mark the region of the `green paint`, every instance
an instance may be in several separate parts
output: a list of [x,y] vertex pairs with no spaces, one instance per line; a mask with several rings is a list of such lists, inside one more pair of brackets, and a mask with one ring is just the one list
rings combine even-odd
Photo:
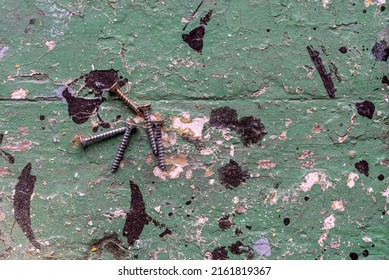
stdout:
[[[130,208],[130,178],[139,185],[146,203],[147,213],[173,231],[172,236],[158,237],[165,230],[150,224],[144,228],[139,241],[129,251],[128,258],[149,259],[154,256],[160,259],[202,259],[219,246],[229,246],[239,240],[247,247],[264,235],[272,245],[272,255],[267,259],[348,259],[351,252],[356,252],[361,260],[363,250],[369,249],[369,259],[388,259],[388,202],[382,194],[388,186],[388,89],[381,82],[382,75],[388,75],[388,63],[374,61],[371,49],[376,41],[389,39],[387,9],[382,13],[377,5],[365,7],[362,2],[331,1],[325,9],[320,1],[206,1],[183,33],[191,32],[210,9],[215,10],[205,32],[203,54],[199,55],[181,40],[184,17],[188,19],[199,3],[180,1],[21,1],[1,1],[0,68],[0,131],[4,136],[1,148],[15,156],[14,165],[0,157],[0,256],[9,259],[40,259],[47,258],[76,259],[97,257],[91,249],[93,241],[115,232],[127,247],[122,233],[125,212]],[[132,83],[129,97],[139,104],[152,103],[152,113],[162,115],[172,141],[166,149],[166,157],[186,155],[188,164],[175,166],[184,169],[179,178],[162,180],[154,176],[153,169],[158,163],[155,157],[149,165],[146,157],[151,154],[146,130],[141,128],[131,137],[129,149],[125,152],[125,167],[111,175],[110,168],[120,137],[92,145],[84,150],[70,145],[76,134],[92,135],[92,126],[98,119],[96,115],[80,126],[69,119],[66,102],[58,97],[62,87],[91,70],[115,68]],[[244,148],[236,131],[228,141],[222,135],[222,131],[205,124],[201,140],[182,137],[172,126],[172,118],[187,111],[191,119],[209,117],[212,108],[227,106],[237,110],[239,118],[246,116],[260,117],[268,132],[260,145]],[[37,176],[31,211],[32,224],[37,240],[46,244],[43,252],[36,252],[14,221],[12,193],[20,172],[27,162],[32,162],[32,174]],[[308,44],[319,50],[328,72],[330,60],[335,64],[342,79],[340,84],[333,76],[337,99],[329,99],[306,50]],[[253,176],[235,189],[227,189],[219,183],[217,170],[229,162],[231,157]],[[115,96],[104,93],[106,100],[99,109],[100,116],[115,127],[122,126],[126,117],[134,116]],[[325,173],[332,186],[324,192],[317,183],[306,193],[298,189],[307,174],[314,171]],[[361,174],[352,189],[347,186],[347,176],[355,171],[354,164],[362,158],[370,163],[370,177]],[[372,120],[359,116],[353,106],[359,100],[371,100],[377,109]],[[234,212],[234,206],[243,206],[244,213],[233,215],[231,229],[220,230],[217,220]],[[28,96],[19,100],[11,99],[11,93],[20,88],[28,91]],[[269,169],[257,169],[260,160],[270,160],[276,167]],[[323,230],[325,218],[335,216],[334,228]],[[333,201],[342,201],[344,212],[331,207]],[[28,149],[21,151],[11,150],[23,141]],[[236,255],[229,253],[230,259],[245,259],[247,254]],[[344,45],[351,51],[344,55],[337,50]],[[106,215],[115,211],[118,217],[109,221]],[[338,137],[347,133],[349,137],[339,144]],[[313,153],[299,160],[305,149]],[[282,222],[286,216],[292,220],[287,227]],[[103,259],[113,258],[104,248]],[[376,178],[379,174],[386,176],[382,182]],[[234,235],[236,227],[242,231],[241,235]],[[118,114],[123,117],[117,122],[112,122]],[[184,203],[195,196],[190,206]],[[327,56],[319,47],[325,45]],[[350,150],[355,152],[354,158],[349,157]],[[270,203],[277,193],[278,201]],[[323,247],[318,243],[322,235]]]

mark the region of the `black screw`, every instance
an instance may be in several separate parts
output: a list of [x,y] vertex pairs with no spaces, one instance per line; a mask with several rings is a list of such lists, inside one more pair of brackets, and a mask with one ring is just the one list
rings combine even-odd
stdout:
[[143,105],[138,107],[139,110],[143,113],[145,121],[147,127],[147,131],[149,138],[152,150],[154,155],[157,156],[158,156],[157,145],[155,140],[154,133],[152,127],[150,115],[149,111],[151,107],[151,104],[146,104],[148,105]]
[[161,121],[153,121],[152,123],[154,124],[155,130],[155,139],[156,141],[158,158],[159,162],[159,166],[161,170],[165,170],[164,152],[164,148],[162,142],[162,132],[161,127],[163,123],[162,119]]
[[81,138],[81,144],[84,148],[85,147],[90,144],[93,143],[107,139],[117,135],[125,132],[126,128],[127,127],[122,127],[120,128],[114,129],[94,136],[85,138]]
[[116,155],[113,161],[112,168],[112,172],[114,172],[117,170],[122,159],[126,148],[127,148],[129,141],[130,136],[133,128],[136,128],[136,125],[127,123],[124,135],[120,144],[117,150]]

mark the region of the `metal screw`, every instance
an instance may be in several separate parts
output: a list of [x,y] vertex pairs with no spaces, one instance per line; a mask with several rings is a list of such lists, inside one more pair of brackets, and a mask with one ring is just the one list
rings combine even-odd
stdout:
[[120,99],[128,106],[138,115],[141,113],[136,105],[123,93],[119,86],[119,81],[117,81],[110,89],[109,91],[114,93],[117,94]]
[[157,145],[155,139],[154,133],[152,127],[150,115],[149,110],[151,108],[151,104],[146,104],[148,105],[143,105],[138,107],[139,110],[142,111],[143,115],[144,115],[145,121],[147,127],[147,131],[149,138],[152,150],[154,155],[157,156],[158,156]]
[[127,124],[125,128],[126,128],[124,135],[120,144],[118,148],[114,159],[112,165],[112,172],[114,172],[117,170],[122,159],[126,148],[127,148],[132,129],[135,128],[136,128],[136,126],[132,124]]
[[164,152],[164,148],[162,142],[162,132],[161,127],[163,123],[162,119],[161,121],[153,121],[152,123],[154,124],[155,128],[155,138],[157,146],[158,158],[159,162],[159,166],[161,170],[165,170]]
[[84,148],[85,147],[90,144],[93,143],[104,140],[125,132],[126,128],[127,127],[123,127],[115,129],[114,129],[94,136],[85,138],[81,138],[81,144]]

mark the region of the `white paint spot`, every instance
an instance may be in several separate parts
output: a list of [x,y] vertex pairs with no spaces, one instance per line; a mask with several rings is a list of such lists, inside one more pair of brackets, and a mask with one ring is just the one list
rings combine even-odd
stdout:
[[288,139],[287,138],[286,134],[287,136],[287,131],[282,131],[281,135],[280,135],[279,139],[284,141],[284,140]]
[[385,4],[386,2],[386,0],[365,0],[364,3],[366,7],[369,7],[371,5],[375,5],[373,4],[380,5]]
[[329,230],[335,227],[335,222],[336,220],[333,214],[332,214],[329,216],[324,220],[324,224],[323,229],[328,230]]
[[195,226],[195,227],[200,225],[204,225],[208,222],[208,218],[206,216],[202,215],[203,216],[197,216],[198,220],[192,225]]
[[28,90],[21,88],[16,88],[11,94],[11,99],[25,99],[29,92],[28,91]]
[[371,240],[373,239],[367,236],[363,237],[362,236],[362,240],[366,243],[372,243],[373,241]]
[[46,39],[45,44],[48,48],[48,52],[52,51],[56,46],[56,42],[55,41],[51,41],[47,40]]
[[351,172],[348,176],[347,181],[347,185],[349,188],[353,188],[355,186],[355,182],[360,178],[358,174],[356,173]]
[[287,118],[285,123],[285,127],[288,128],[293,122],[291,119]]
[[344,211],[344,206],[342,201],[340,200],[334,200],[336,201],[332,201],[331,206],[332,209],[334,210],[338,210],[342,212]]
[[232,143],[230,146],[230,156],[233,157],[234,157],[234,146]]
[[274,83],[272,83],[268,86],[265,86],[262,88],[252,93],[252,96],[257,97],[267,92],[268,90]]
[[169,174],[170,178],[173,179],[179,178],[180,174],[183,172],[183,168],[179,166],[178,166],[174,168],[169,172]]
[[384,197],[386,197],[386,202],[389,203],[389,186],[387,186],[387,189],[381,192],[381,195]]
[[0,60],[4,57],[5,53],[9,50],[9,47],[5,45],[1,45],[0,43]]
[[209,155],[213,154],[214,150],[214,149],[208,147],[206,148],[201,148],[200,153],[202,155]]
[[174,116],[172,120],[172,128],[177,131],[182,136],[187,136],[195,140],[202,140],[202,133],[204,126],[209,120],[209,119],[205,117],[201,118],[195,118],[192,120],[188,119],[184,117],[180,117]]
[[328,7],[329,2],[330,4],[330,0],[322,0],[322,4],[325,9],[329,8]]
[[309,173],[305,176],[303,181],[299,186],[300,189],[305,192],[310,191],[313,185],[317,184],[320,185],[322,190],[324,191],[328,189],[329,187],[333,187],[333,184],[329,181],[327,179],[327,174],[323,172],[318,171],[314,171]]
[[325,242],[328,236],[328,232],[324,232],[326,233],[321,234],[318,241],[318,244],[322,247],[324,246],[324,242]]

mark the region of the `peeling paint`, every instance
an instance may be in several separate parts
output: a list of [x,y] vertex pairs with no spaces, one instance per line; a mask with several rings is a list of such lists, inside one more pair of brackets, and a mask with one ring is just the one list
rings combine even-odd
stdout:
[[333,187],[333,184],[329,181],[327,179],[327,174],[323,172],[315,171],[309,173],[305,176],[303,181],[299,186],[300,189],[305,192],[310,191],[313,185],[317,184],[320,185],[322,190],[324,191],[328,189],[329,187]]
[[331,215],[326,218],[325,217],[323,229],[328,230],[329,230],[335,227],[335,223],[336,219],[334,215],[332,213]]
[[202,140],[203,137],[202,134],[204,126],[209,120],[209,119],[205,117],[201,118],[193,118],[195,119],[191,120],[188,118],[176,116],[174,116],[172,120],[172,129],[177,131],[181,136],[185,136],[195,140]]
[[381,192],[381,195],[384,197],[386,197],[386,202],[389,203],[389,186],[387,186],[387,189]]
[[352,172],[348,175],[347,180],[347,185],[349,188],[353,188],[355,185],[356,181],[358,181],[360,177],[359,178],[359,174]]
[[8,167],[0,167],[0,177],[7,175],[13,175],[15,174],[11,171],[10,171]]
[[20,88],[16,88],[11,94],[11,99],[25,99],[29,93],[30,92],[26,89]]
[[342,212],[345,210],[343,203],[341,200],[334,200],[336,201],[332,201],[331,206],[332,209],[334,210],[338,210]]
[[371,6],[369,5],[374,5],[374,4],[378,5],[382,5],[386,3],[386,0],[364,0],[364,5],[367,7]]
[[12,151],[16,151],[19,152],[29,150],[31,149],[33,144],[39,144],[31,141],[26,139],[27,140],[25,140],[18,142],[6,142],[4,143],[2,148],[5,149]]
[[259,169],[271,169],[276,167],[276,164],[272,162],[269,160],[261,160],[257,163],[260,164],[256,167]]
[[0,44],[0,60],[4,57],[5,53],[9,50],[9,47],[5,45]]

